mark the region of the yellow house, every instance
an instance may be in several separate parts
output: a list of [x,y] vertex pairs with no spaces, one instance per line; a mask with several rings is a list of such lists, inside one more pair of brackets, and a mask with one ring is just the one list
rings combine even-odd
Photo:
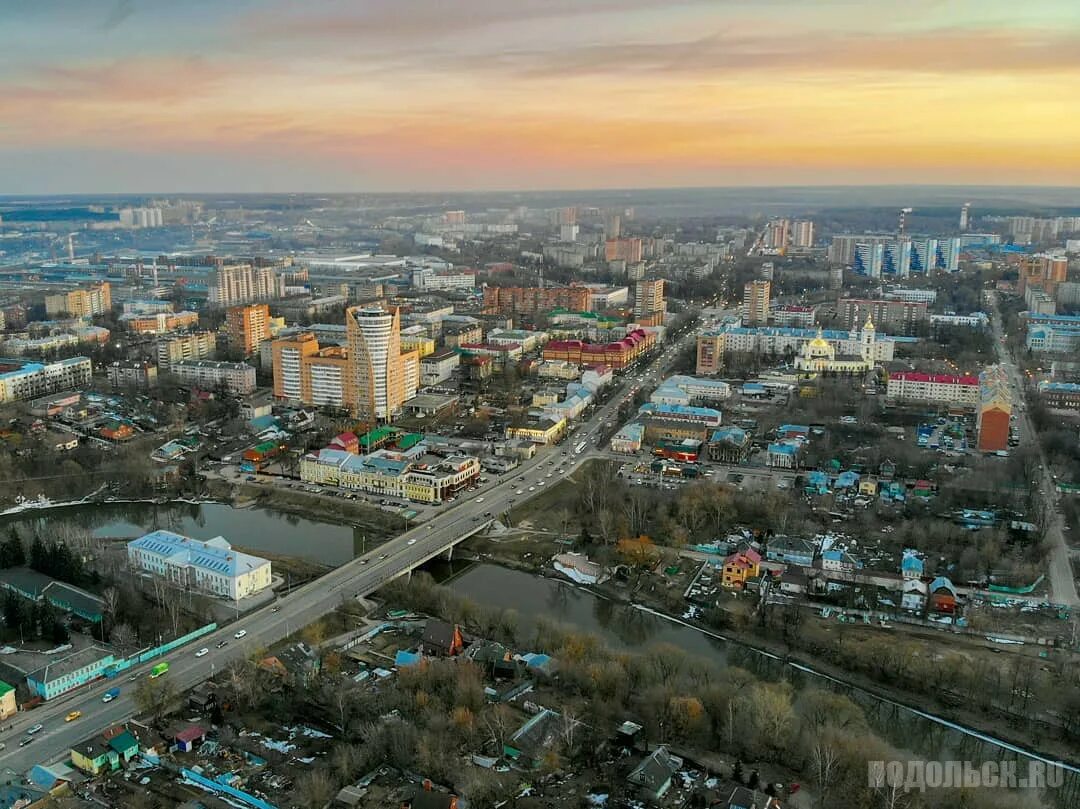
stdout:
[[515,438],[527,440],[537,444],[554,444],[565,434],[567,426],[566,419],[555,421],[545,419],[538,422],[516,427],[508,427],[506,431],[507,438],[513,439]]
[[759,576],[761,556],[754,550],[749,547],[746,551],[734,553],[725,558],[722,571],[722,586],[731,589],[742,589],[748,580]]
[[876,496],[878,489],[878,480],[876,476],[865,476],[860,479],[858,489],[860,495],[872,496]]
[[0,721],[14,715],[17,711],[17,707],[15,695],[15,688],[5,682],[0,681]]

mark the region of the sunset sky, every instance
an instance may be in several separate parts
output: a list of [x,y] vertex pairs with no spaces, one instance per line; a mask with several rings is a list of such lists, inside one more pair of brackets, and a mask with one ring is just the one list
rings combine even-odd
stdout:
[[377,191],[897,183],[1080,185],[1080,0],[687,0],[378,0],[283,2],[257,0],[0,0],[0,193],[267,191]]

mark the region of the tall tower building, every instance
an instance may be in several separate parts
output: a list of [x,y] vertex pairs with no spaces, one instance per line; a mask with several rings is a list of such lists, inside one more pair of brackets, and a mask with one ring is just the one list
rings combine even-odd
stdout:
[[635,289],[634,312],[635,320],[644,325],[662,325],[666,309],[664,291],[665,281],[661,279],[653,279],[649,280],[640,280],[635,283]]
[[813,246],[814,242],[814,222],[811,220],[796,220],[791,224],[790,233],[790,240],[791,246],[798,248],[808,248]]
[[269,328],[270,312],[267,304],[253,304],[252,305],[233,307],[227,310],[226,319],[226,329],[230,345],[234,350],[238,350],[246,357],[255,354],[261,344],[271,338]]
[[962,232],[968,230],[970,218],[970,203],[966,203],[962,206],[959,221],[959,230]]
[[605,240],[618,239],[621,237],[621,223],[622,219],[620,214],[610,212],[605,216],[604,229]]
[[404,372],[400,346],[400,318],[397,308],[391,312],[379,307],[353,307],[347,310],[348,368],[349,383],[353,388],[355,415],[368,422],[384,422],[390,420],[400,411],[405,398]]
[[771,291],[771,282],[766,280],[755,280],[745,284],[742,305],[742,317],[744,325],[750,326],[766,324],[768,320]]

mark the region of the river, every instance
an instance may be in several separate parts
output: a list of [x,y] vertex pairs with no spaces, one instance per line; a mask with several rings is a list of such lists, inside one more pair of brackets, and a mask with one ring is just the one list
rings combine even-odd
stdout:
[[338,566],[361,554],[365,547],[366,533],[351,526],[317,521],[260,508],[237,509],[223,504],[200,504],[177,502],[165,504],[117,502],[56,508],[7,516],[0,519],[0,527],[17,525],[36,528],[44,538],[61,526],[86,531],[98,538],[136,538],[155,529],[166,529],[201,540],[222,536],[232,544],[250,551],[297,557],[324,565]]
[[[797,690],[810,686],[830,688],[846,695],[862,707],[874,732],[897,748],[910,751],[927,760],[1018,761],[1018,775],[1025,774],[1029,755],[1004,743],[960,729],[943,720],[882,699],[861,689],[840,683],[733,642],[729,642],[631,606],[601,598],[570,583],[486,564],[448,566],[441,562],[432,571],[436,578],[445,578],[448,588],[485,606],[517,610],[521,624],[529,626],[529,616],[543,615],[597,636],[612,647],[640,650],[654,644],[671,644],[716,663],[742,666],[764,679],[788,679]],[[1062,787],[1048,792],[1049,805],[1075,807],[1080,799],[1080,772],[1066,769]]]
[[[947,722],[879,698],[857,688],[829,680],[775,658],[630,606],[614,602],[571,584],[489,564],[434,561],[427,566],[436,579],[481,605],[516,610],[523,625],[528,627],[531,616],[543,615],[595,635],[614,648],[639,650],[662,642],[722,665],[739,665],[766,679],[788,678],[797,689],[813,685],[832,688],[846,694],[863,708],[874,731],[895,746],[931,760],[1025,760],[1029,755],[996,741],[952,726]],[[59,508],[2,518],[0,526],[35,524],[44,534],[62,527],[85,530],[97,537],[136,537],[160,527],[201,539],[223,536],[232,543],[251,550],[298,557],[336,567],[362,553],[366,543],[365,533],[350,526],[316,521],[259,508],[237,509],[221,504],[108,503]],[[1080,805],[1080,773],[1067,771],[1063,788],[1052,791],[1054,806]]]

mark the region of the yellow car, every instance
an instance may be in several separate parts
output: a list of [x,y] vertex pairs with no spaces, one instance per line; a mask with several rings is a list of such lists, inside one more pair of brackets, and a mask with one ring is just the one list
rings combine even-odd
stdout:
[[82,716],[82,712],[77,710],[76,710],[69,713],[65,718],[65,722],[71,722],[78,719]]

